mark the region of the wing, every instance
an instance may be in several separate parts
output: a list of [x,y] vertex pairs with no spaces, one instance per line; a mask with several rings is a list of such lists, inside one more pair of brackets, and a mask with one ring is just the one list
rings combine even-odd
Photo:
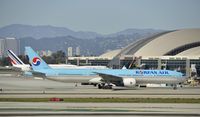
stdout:
[[97,74],[103,79],[103,82],[116,83],[122,82],[123,80],[123,78],[119,76],[111,74],[100,72],[94,72]]

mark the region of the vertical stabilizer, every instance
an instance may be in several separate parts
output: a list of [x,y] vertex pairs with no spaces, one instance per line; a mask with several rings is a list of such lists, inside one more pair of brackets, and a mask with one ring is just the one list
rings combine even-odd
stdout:
[[29,62],[31,65],[33,70],[46,69],[51,69],[43,59],[30,47],[25,47],[25,51],[27,56],[28,56]]
[[13,66],[18,65],[26,65],[20,60],[22,59],[17,58],[19,57],[15,55],[13,51],[12,53],[12,50],[8,50],[7,53],[10,59],[11,59],[11,63]]

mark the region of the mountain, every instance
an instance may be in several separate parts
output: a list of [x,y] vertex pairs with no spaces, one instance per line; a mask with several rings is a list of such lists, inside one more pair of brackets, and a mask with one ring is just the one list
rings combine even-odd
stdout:
[[15,37],[20,40],[20,50],[21,54],[23,54],[25,45],[26,46],[30,46],[34,48],[36,50],[50,50],[54,52],[59,50],[63,50],[65,52],[68,47],[73,47],[74,52],[76,47],[80,47],[81,51],[81,54],[86,56],[89,55],[99,55],[109,50],[120,49],[137,40],[142,38],[147,37],[156,33],[162,32],[162,30],[146,29],[128,29],[115,33],[106,35],[102,35],[94,32],[88,32],[82,31],[76,32],[67,28],[62,27],[46,26],[36,26],[17,24],[13,24],[0,28],[0,37]]
[[148,29],[128,29],[115,33],[107,35],[106,37],[116,37],[122,35],[147,35],[152,34],[156,32],[161,32],[162,30]]
[[82,55],[86,56],[95,55],[100,55],[110,50],[120,49],[135,41],[136,41],[139,39],[144,38],[144,36],[143,35],[133,36],[129,36],[119,35],[121,36],[113,37],[104,37],[92,39],[81,39],[69,36],[64,37],[60,37],[46,38],[36,39],[29,37],[24,38],[20,38],[20,51],[23,52],[24,52],[25,45],[26,46],[30,46],[34,48],[36,50],[50,50],[54,52],[61,50],[65,52],[67,52],[66,51],[68,47],[72,47],[73,49],[73,53],[75,53],[75,48],[78,47],[80,48],[81,54]]
[[83,31],[79,31],[77,32],[64,27],[58,27],[47,25],[34,26],[30,25],[16,24],[13,24],[0,28],[0,37],[13,37],[18,38],[31,37],[36,39],[45,38],[59,37],[70,36],[81,39],[92,39],[106,37],[115,37],[123,35],[124,36],[138,36],[143,35],[145,36],[153,33],[162,31],[163,30],[145,29],[128,29],[115,33],[106,35],[102,35],[95,32]]
[[70,36],[72,36],[76,38],[84,39],[88,39],[95,38],[101,35],[94,32],[85,32],[81,31],[77,32],[71,30],[67,28],[61,27],[56,27],[48,25],[35,26],[27,25],[17,24],[13,24],[11,25],[10,25],[0,28],[0,36],[3,37],[13,37],[18,38],[31,37],[37,39],[48,37],[50,38],[53,37]]
[[[61,50],[65,52],[67,52],[66,51],[68,47],[72,47],[73,49],[73,53],[75,53],[75,49],[76,47],[80,47],[82,56],[83,55],[99,55],[109,50],[112,50],[118,48],[122,48],[122,47],[127,45],[130,41],[124,40],[120,38],[116,39],[101,38],[101,40],[97,39],[89,40],[84,40],[68,36],[66,37],[62,37],[46,38],[42,38],[38,40],[30,37],[22,38],[20,40],[20,48],[21,52],[24,52],[24,47],[26,46],[30,46],[36,50],[50,50],[54,52]],[[45,42],[45,47],[44,45]]]

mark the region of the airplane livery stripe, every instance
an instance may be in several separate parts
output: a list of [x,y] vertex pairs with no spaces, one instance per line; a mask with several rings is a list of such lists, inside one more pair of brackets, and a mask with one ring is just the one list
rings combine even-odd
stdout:
[[23,65],[21,64],[24,64],[19,60],[18,59],[9,49],[8,51],[8,55],[11,55],[9,57],[19,64]]
[[8,53],[8,55],[11,60],[12,61],[16,64],[14,65],[21,64],[13,58],[14,57],[9,54],[11,53]]

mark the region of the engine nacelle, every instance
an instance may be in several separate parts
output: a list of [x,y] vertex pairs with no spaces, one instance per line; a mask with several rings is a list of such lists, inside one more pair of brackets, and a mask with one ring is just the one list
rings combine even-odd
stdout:
[[125,87],[135,87],[136,85],[136,80],[133,78],[123,78],[123,83]]

